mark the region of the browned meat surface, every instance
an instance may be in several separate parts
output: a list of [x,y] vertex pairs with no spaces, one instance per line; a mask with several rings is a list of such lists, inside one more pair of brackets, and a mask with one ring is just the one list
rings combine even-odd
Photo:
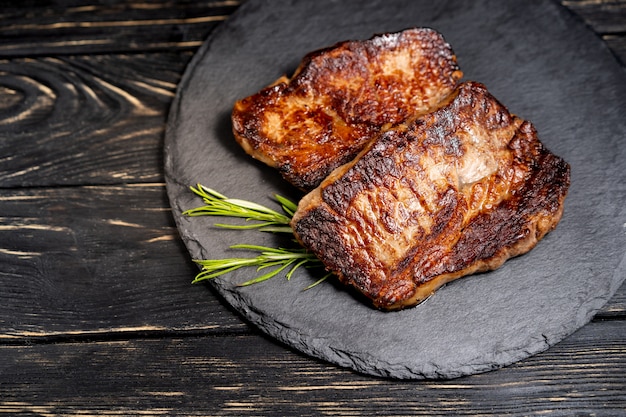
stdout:
[[303,198],[292,222],[295,235],[304,246],[314,252],[343,283],[352,286],[371,299],[377,308],[396,309],[417,304],[445,283],[468,274],[497,268],[509,258],[527,252],[559,222],[569,184],[569,164],[546,149],[540,142],[531,123],[510,114],[480,83],[462,83],[442,106],[433,112],[384,132],[369,144],[355,160],[337,169],[318,187]]
[[433,30],[421,28],[377,36],[365,41],[348,41],[308,54],[303,60],[291,79],[283,77],[270,86],[251,96],[236,102],[232,113],[233,131],[237,142],[253,157],[279,169],[284,178],[301,189],[309,190],[315,187],[335,168],[351,160],[383,126],[400,123],[412,115],[428,112],[452,91],[462,76],[452,50],[439,33]]

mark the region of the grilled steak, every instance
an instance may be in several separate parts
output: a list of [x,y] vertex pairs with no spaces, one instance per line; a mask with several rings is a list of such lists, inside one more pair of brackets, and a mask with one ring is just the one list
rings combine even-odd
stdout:
[[353,159],[371,138],[377,135],[382,127],[399,123],[411,115],[428,112],[453,91],[462,74],[458,67],[453,51],[440,34],[432,29],[420,28],[376,36],[364,41],[347,41],[306,55],[291,78],[282,77],[256,94],[236,102],[232,114],[233,132],[238,143],[253,157],[279,170],[285,179],[301,189],[309,190],[315,187],[335,168]]
[[480,83],[469,82],[461,84],[437,110],[387,130],[371,141],[355,160],[338,168],[314,190],[302,199],[292,222],[294,233],[302,245],[315,253],[340,281],[357,289],[381,309],[396,309],[417,304],[445,283],[469,274],[497,268],[510,258],[528,251],[559,222],[569,184],[569,164],[546,149],[539,140],[532,124],[511,114]]

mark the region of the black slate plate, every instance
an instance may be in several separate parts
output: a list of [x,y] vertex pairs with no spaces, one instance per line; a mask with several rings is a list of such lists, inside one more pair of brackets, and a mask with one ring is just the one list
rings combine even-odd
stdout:
[[306,52],[347,39],[366,39],[375,33],[395,31],[414,26],[427,26],[439,30],[454,47],[466,79],[480,81],[513,112],[534,122],[545,145],[572,165],[572,183],[562,223],[531,252],[506,263],[500,270],[454,281],[417,308],[391,313],[375,311],[338,286],[328,282],[307,291],[301,290],[317,278],[304,270],[287,282],[281,277],[246,289],[233,286],[254,276],[255,271],[247,270],[212,281],[222,297],[248,320],[268,334],[302,352],[364,373],[400,378],[450,378],[499,368],[544,350],[587,323],[622,283],[626,274],[626,101],[625,74],[603,43],[574,16],[552,1],[444,1],[388,0],[252,1],[248,1],[207,40],[187,69],[171,111],[165,143],[167,187],[178,228],[193,258],[219,258],[243,255],[227,248],[234,243],[280,244],[275,236],[253,232],[234,232],[213,228],[214,218],[182,218],[181,211],[201,204],[187,189],[199,181],[232,197],[243,198],[271,206],[274,192],[296,199],[301,196],[272,170],[246,156],[233,141],[228,115],[235,100],[253,93],[284,73],[290,74]]

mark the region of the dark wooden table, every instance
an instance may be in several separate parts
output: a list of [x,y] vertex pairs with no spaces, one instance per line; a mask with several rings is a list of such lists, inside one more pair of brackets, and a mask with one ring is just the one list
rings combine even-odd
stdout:
[[[106,5],[79,0],[34,1],[0,1],[0,318],[0,413],[35,415],[355,415],[367,414],[394,415],[626,415],[626,286],[583,328],[548,351],[498,371],[447,381],[396,381],[365,376],[301,355],[267,338],[241,320],[208,287],[189,284],[197,270],[180,239],[171,215],[164,182],[162,150],[167,113],[185,66],[206,37],[238,7],[238,1],[108,1]],[[626,1],[565,0],[560,3],[580,16],[607,44],[622,64],[626,63]]]

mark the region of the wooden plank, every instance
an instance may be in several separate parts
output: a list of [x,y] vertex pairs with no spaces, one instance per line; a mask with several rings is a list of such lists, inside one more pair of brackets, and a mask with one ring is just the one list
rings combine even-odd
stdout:
[[181,416],[200,415],[333,415],[337,416],[372,415],[401,416],[436,415],[578,415],[614,416],[622,414],[626,406],[626,322],[600,322],[591,324],[545,352],[500,370],[448,381],[396,381],[360,375],[298,354],[257,336],[205,337],[124,340],[89,343],[38,344],[25,346],[0,346],[0,411],[8,414],[29,413],[40,415],[160,415],[174,413]]
[[148,2],[138,1],[101,3],[81,0],[65,0],[52,3],[32,1],[27,5],[22,2],[9,2],[0,7],[0,21],[5,22],[0,27],[0,57],[26,57],[77,54],[90,54],[184,50],[196,49],[213,29],[227,18],[239,5],[240,1],[175,1],[161,0]]
[[608,47],[622,65],[626,65],[626,0],[561,0],[561,4],[577,15],[595,32],[605,41]]
[[[0,60],[0,187],[131,183],[136,182],[162,182],[162,141],[168,111],[178,82],[193,52],[165,52],[159,53],[130,55],[80,56]],[[625,37],[613,36],[607,39],[616,52],[626,61]],[[20,8],[15,9],[35,20],[34,12]],[[58,18],[61,8],[42,14]],[[123,15],[125,9],[118,7],[117,13]]]
[[626,320],[626,282],[621,285],[621,286],[616,292],[613,297],[609,300],[603,308],[596,313],[594,320]]
[[51,58],[0,60],[0,187],[97,184],[163,181],[163,140],[168,111],[176,91],[177,83],[192,53],[170,53],[98,56],[79,56],[60,58]]
[[623,66],[626,66],[626,36],[611,35],[607,35],[603,37],[603,38],[612,52]]
[[219,332],[248,331],[247,326],[207,287],[190,285],[197,269],[190,259],[175,227],[163,183],[114,187],[85,187],[0,190],[0,335],[0,342],[11,343],[72,337],[94,338],[113,333],[118,335],[141,333],[158,334],[164,332]]
[[[0,342],[17,343],[39,339],[52,340],[63,338],[96,337],[114,332],[119,337],[124,334],[192,331],[213,331],[217,332],[248,331],[247,327],[207,288],[189,284],[197,271],[180,239],[171,214],[164,184],[0,190],[0,333]],[[626,317],[626,284],[599,314],[598,319],[618,319]]]
[[[98,4],[83,0],[57,1],[53,4],[31,0],[24,2],[5,2],[0,9],[0,21],[10,23],[0,26],[0,57],[50,56],[55,55],[161,51],[196,50],[216,26],[228,18],[243,1],[208,1],[196,2],[189,0],[172,2],[165,0],[159,0],[148,3],[136,1],[118,3]],[[623,34],[626,30],[626,0],[561,0],[561,4],[578,15],[596,32],[602,34]]]
[[561,4],[578,15],[597,33],[602,35],[609,34],[622,34],[626,32],[626,0],[561,0]]

